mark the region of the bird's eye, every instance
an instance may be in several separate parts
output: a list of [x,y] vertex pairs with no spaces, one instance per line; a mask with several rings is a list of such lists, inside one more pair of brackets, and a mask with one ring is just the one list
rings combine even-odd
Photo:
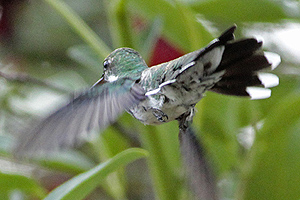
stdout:
[[106,70],[111,62],[110,60],[105,60],[103,63],[104,70]]

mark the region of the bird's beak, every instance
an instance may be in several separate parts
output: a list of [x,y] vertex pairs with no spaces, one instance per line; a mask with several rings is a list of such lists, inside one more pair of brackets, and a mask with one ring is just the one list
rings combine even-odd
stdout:
[[92,87],[97,86],[95,85],[100,85],[105,83],[108,82],[104,80],[104,73],[101,77]]

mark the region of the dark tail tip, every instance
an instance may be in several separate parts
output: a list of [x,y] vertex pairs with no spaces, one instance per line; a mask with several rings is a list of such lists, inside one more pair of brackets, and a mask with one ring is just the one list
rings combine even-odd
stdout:
[[234,33],[235,29],[236,30],[237,27],[234,23],[234,25],[222,33],[220,37],[218,38],[220,42],[224,43],[224,44],[229,41],[234,39],[235,38]]

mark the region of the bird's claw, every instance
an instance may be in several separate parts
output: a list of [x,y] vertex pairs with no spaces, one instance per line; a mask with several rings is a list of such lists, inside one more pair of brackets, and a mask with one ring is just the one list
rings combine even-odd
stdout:
[[153,115],[156,117],[159,122],[166,122],[167,119],[168,121],[168,116],[162,111],[158,109],[154,108],[152,110]]

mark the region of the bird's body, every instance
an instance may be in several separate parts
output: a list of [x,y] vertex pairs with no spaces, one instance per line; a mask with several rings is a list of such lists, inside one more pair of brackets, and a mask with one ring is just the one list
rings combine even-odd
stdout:
[[[129,109],[129,111],[132,115],[143,123],[152,125],[159,124],[175,120],[183,114],[193,109],[196,103],[200,101],[205,91],[210,88],[221,79],[221,75],[225,72],[212,73],[219,64],[221,59],[224,47],[218,47],[213,50],[199,59],[196,58],[201,52],[201,50],[196,51],[174,60],[171,62],[163,63],[159,65],[148,68],[143,71],[139,82],[145,91],[147,98],[135,106]],[[212,54],[217,55],[213,63],[207,58]],[[204,70],[205,66],[209,65],[211,65],[210,70]]]
[[120,113],[125,110],[145,124],[155,125],[175,120],[182,122],[180,127],[184,127],[184,120],[192,120],[194,107],[201,99],[205,91],[209,90],[219,93],[240,96],[247,96],[253,98],[266,98],[270,96],[270,90],[261,87],[256,90],[251,86],[260,86],[271,87],[278,84],[278,78],[274,75],[263,75],[258,73],[259,70],[270,67],[274,68],[280,63],[280,57],[275,54],[266,54],[261,50],[262,42],[252,38],[236,41],[233,34],[235,26],[226,31],[217,39],[213,41],[205,48],[192,52],[174,60],[149,68],[138,52],[129,48],[122,48],[114,50],[104,61],[104,72],[102,78],[89,90],[80,95],[68,104],[52,114],[31,130],[21,136],[15,151],[20,154],[52,151],[60,147],[71,146],[75,144],[92,129],[97,128],[101,130],[116,120]]

